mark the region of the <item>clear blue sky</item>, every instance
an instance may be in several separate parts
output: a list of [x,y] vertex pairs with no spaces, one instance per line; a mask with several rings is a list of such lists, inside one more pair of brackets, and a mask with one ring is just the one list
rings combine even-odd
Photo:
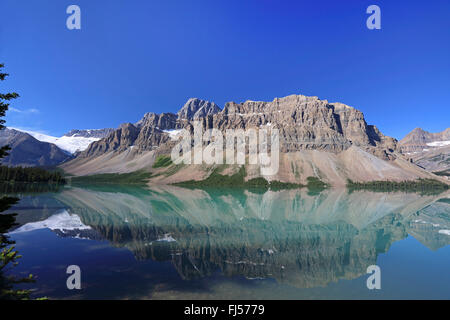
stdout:
[[[11,75],[0,87],[1,91],[16,90],[22,97],[13,103],[14,110],[8,112],[7,125],[42,131],[59,136],[71,129],[115,127],[124,122],[135,122],[146,112],[176,112],[190,96],[214,101],[222,107],[226,101],[267,100],[292,94],[314,95],[331,102],[340,101],[364,111],[368,123],[377,125],[385,134],[400,138],[417,126],[436,133],[450,126],[450,0],[418,1],[347,0],[343,1],[207,0],[203,1],[75,0],[0,0],[0,60]],[[72,3],[81,7],[82,29],[74,32],[66,28],[66,9]],[[381,7],[381,30],[367,30],[366,25],[366,7],[375,3]]]

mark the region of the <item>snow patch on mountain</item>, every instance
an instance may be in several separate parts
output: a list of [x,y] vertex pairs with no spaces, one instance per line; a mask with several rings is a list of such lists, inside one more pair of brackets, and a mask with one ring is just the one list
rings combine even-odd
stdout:
[[175,129],[171,130],[162,130],[163,132],[168,133],[172,141],[173,140],[177,140],[179,136],[183,130],[181,129]]
[[164,237],[159,238],[155,241],[162,242],[176,242],[176,240],[169,234],[164,234]]
[[17,128],[10,128],[13,129],[30,134],[32,136],[36,139],[43,142],[53,143],[54,144],[61,149],[71,154],[73,154],[78,151],[84,151],[92,142],[100,140],[100,138],[95,138],[91,137],[87,138],[74,135],[72,136],[68,136],[56,137],[37,132],[19,129]]
[[449,145],[450,145],[450,141],[434,141],[426,144],[429,146],[432,147],[443,147]]

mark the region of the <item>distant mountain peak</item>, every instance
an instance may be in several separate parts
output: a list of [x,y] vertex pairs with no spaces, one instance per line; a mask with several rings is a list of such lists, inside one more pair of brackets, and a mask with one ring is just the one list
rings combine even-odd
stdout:
[[16,166],[50,166],[57,165],[72,158],[72,156],[68,153],[52,143],[40,141],[28,133],[9,128],[6,128],[0,131],[0,146],[9,145],[11,149],[8,156],[2,159],[1,162],[3,165]]
[[63,136],[70,137],[74,137],[95,138],[103,138],[109,135],[114,129],[110,128],[105,128],[103,129],[88,129],[82,130],[74,129],[63,135]]
[[[446,143],[450,140],[450,127],[440,132],[436,133],[432,133],[421,128],[417,127],[405,136],[399,143],[400,150],[404,153],[415,153],[429,150],[430,148],[449,145]],[[438,142],[442,142],[441,144]]]
[[112,129],[107,129],[91,130],[91,133],[88,133],[87,130],[73,130],[66,134],[61,137],[56,137],[44,134],[38,132],[16,129],[18,131],[26,133],[30,135],[36,139],[42,142],[47,142],[55,145],[59,148],[68,153],[73,154],[77,152],[85,150],[89,145],[91,143],[98,140],[108,135],[108,130],[113,131]]

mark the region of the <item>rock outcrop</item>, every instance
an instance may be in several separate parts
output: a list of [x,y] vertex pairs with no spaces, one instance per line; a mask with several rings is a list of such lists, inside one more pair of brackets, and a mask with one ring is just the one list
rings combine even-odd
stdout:
[[109,136],[96,142],[90,144],[88,148],[80,154],[83,156],[92,156],[94,157],[101,154],[112,151],[123,151],[129,147],[133,146],[134,142],[137,138],[139,134],[139,129],[131,123],[126,123],[121,125],[118,129],[113,131]]

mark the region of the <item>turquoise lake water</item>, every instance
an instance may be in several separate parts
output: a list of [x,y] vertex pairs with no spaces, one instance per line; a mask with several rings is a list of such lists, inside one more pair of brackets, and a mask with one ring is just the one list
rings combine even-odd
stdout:
[[[102,187],[65,188],[59,193],[21,194],[21,201],[9,211],[18,213],[16,226],[10,234],[23,258],[13,272],[21,275],[34,274],[38,281],[32,285],[34,298],[44,296],[57,299],[433,299],[450,299],[450,194],[422,195],[415,193],[381,193],[332,189],[312,193],[306,189],[274,191],[223,189],[195,190],[168,186],[150,188],[110,186]],[[68,265],[78,265],[81,270],[82,290],[69,290],[66,286]],[[366,268],[375,264],[381,269],[381,290],[368,290],[366,283],[369,275]]]

